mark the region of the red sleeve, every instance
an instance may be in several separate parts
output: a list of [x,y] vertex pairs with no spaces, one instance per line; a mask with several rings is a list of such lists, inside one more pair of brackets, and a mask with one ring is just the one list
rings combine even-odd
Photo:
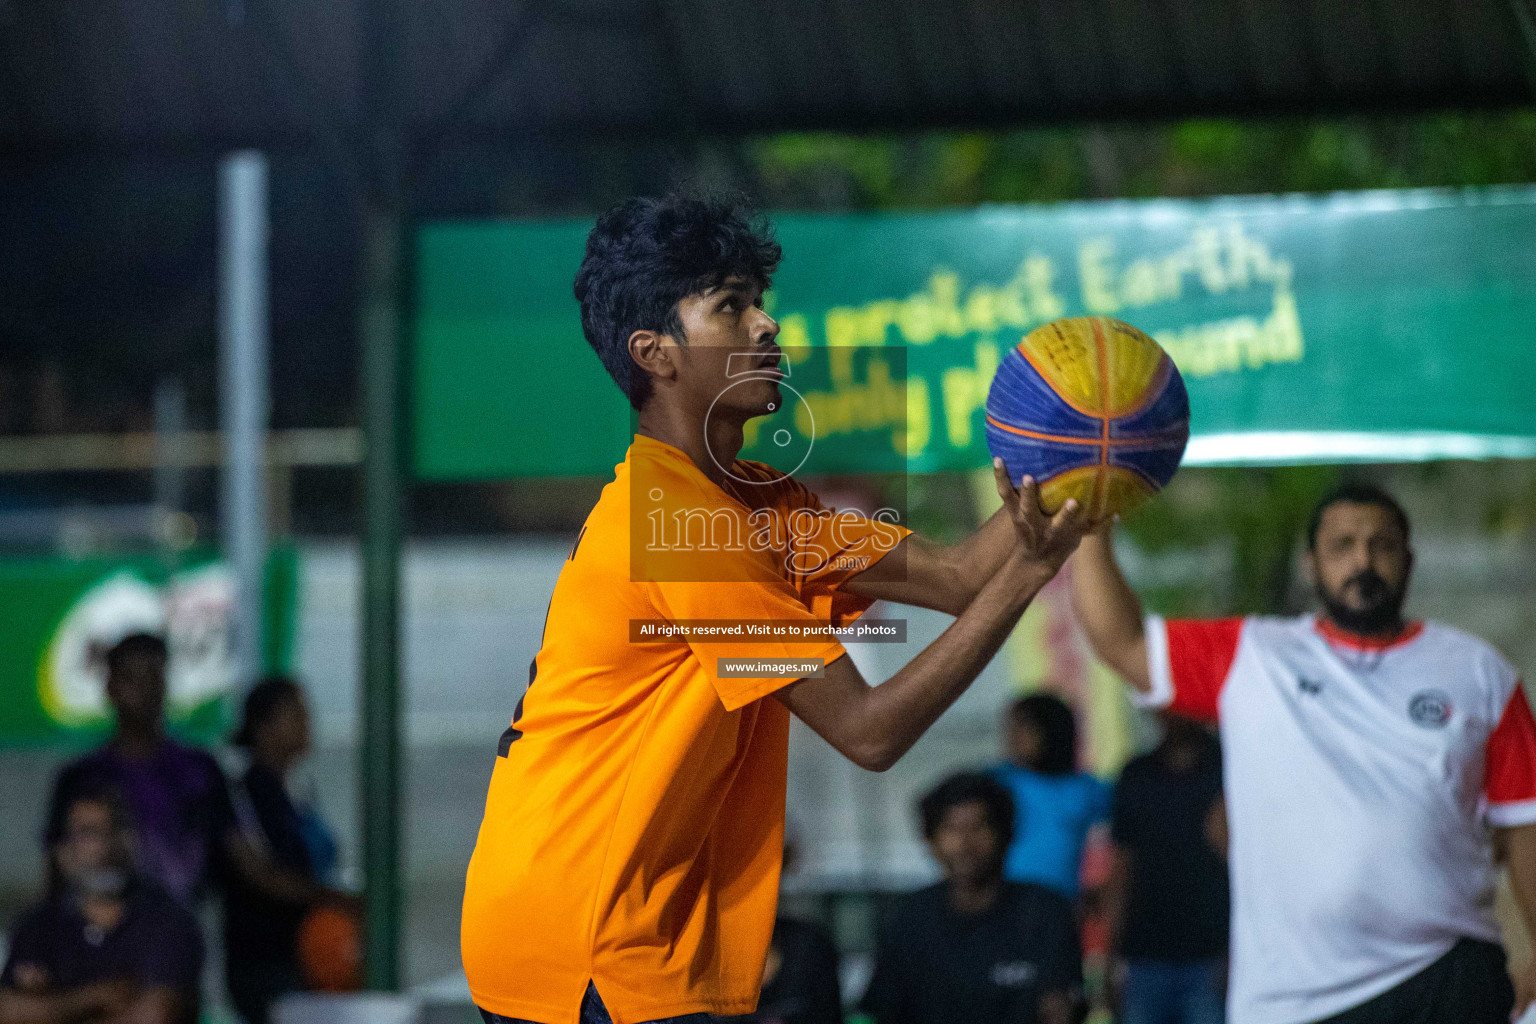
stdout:
[[1488,804],[1488,819],[1496,826],[1514,826],[1536,822],[1536,724],[1522,686],[1517,684],[1486,746],[1484,789]]
[[1151,624],[1148,635],[1149,668],[1153,683],[1153,698],[1174,712],[1205,721],[1215,721],[1218,717],[1219,699],[1237,652],[1244,621],[1241,617],[1215,620],[1169,620]]

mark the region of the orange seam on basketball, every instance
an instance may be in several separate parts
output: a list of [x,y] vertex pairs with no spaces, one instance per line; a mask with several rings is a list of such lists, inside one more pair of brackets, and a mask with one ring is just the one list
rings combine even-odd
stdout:
[[1095,519],[1101,514],[1106,497],[1107,473],[1105,467],[1109,466],[1109,448],[1111,417],[1111,406],[1109,364],[1107,346],[1104,338],[1102,318],[1090,318],[1095,345],[1099,382],[1099,392],[1101,405],[1102,429],[1099,465],[1101,469],[1094,483],[1091,514]]
[[990,414],[985,417],[987,423],[1000,429],[1014,434],[1036,440],[1056,442],[1078,445],[1099,445],[1101,441],[1095,438],[1075,437],[1067,435],[1056,435],[1032,430],[1015,426],[999,421]]
[[986,423],[1001,430],[1031,439],[1085,446],[1099,446],[1107,443],[1111,448],[1156,448],[1168,443],[1186,440],[1187,431],[1182,429],[1128,438],[1110,437],[1106,442],[1103,438],[1056,435],[1019,427],[1000,421],[990,414],[985,414]]
[[1016,348],[1052,391],[1062,402],[1074,410],[1087,416],[1094,417],[1098,415],[1095,411],[1080,404],[1067,394],[1064,384],[1052,373],[1038,362],[1025,347],[1025,343],[1021,342]]

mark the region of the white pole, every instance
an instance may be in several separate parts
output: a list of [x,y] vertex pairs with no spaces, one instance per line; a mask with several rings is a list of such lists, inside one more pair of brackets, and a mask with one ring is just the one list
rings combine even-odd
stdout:
[[262,670],[262,584],[267,552],[266,435],[269,417],[268,298],[268,177],[266,156],[251,150],[228,154],[219,165],[219,247],[220,414],[225,448],[225,468],[221,480],[221,540],[224,554],[234,574],[236,590],[231,626],[234,684],[237,693],[248,687]]

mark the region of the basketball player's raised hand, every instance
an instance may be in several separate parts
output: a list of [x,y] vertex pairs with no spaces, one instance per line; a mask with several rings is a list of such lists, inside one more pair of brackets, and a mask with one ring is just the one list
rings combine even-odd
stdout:
[[1029,560],[1049,567],[1054,573],[1073,552],[1090,524],[1083,515],[1076,499],[1068,499],[1055,515],[1048,515],[1041,509],[1038,485],[1032,477],[1024,475],[1019,488],[1014,488],[1003,460],[994,458],[993,469],[998,493],[1013,523],[1018,539],[1018,550]]

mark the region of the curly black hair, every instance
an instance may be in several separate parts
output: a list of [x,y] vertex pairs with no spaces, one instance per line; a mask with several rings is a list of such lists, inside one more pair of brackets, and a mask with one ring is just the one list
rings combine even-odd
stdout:
[[1348,481],[1339,485],[1326,494],[1315,506],[1310,515],[1307,527],[1307,547],[1309,551],[1315,550],[1317,535],[1324,515],[1329,507],[1341,503],[1367,505],[1381,508],[1391,515],[1400,529],[1405,543],[1410,539],[1409,520],[1401,505],[1385,490],[1371,483],[1358,481]]
[[942,824],[945,815],[952,808],[974,801],[980,802],[986,810],[988,818],[998,835],[1001,849],[1006,849],[1012,842],[1015,826],[1015,807],[1013,799],[1007,788],[990,775],[976,772],[963,772],[947,778],[923,797],[918,804],[925,839],[933,839]]
[[640,409],[653,391],[650,379],[630,358],[627,341],[636,330],[656,330],[685,341],[676,306],[685,297],[717,287],[729,278],[739,277],[766,291],[782,254],[768,224],[741,201],[673,195],[662,198],[632,198],[602,214],[588,236],[583,260],[574,282],[585,337],[634,408]]

